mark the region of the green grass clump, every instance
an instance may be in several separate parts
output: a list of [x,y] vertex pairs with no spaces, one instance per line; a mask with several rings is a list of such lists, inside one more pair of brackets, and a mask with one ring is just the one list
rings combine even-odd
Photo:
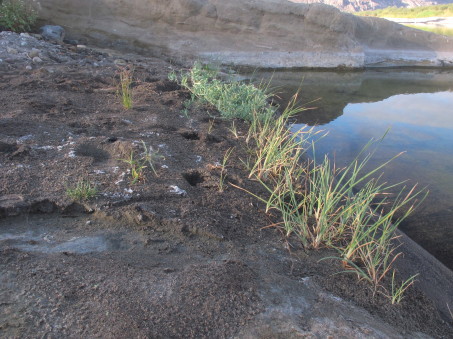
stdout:
[[421,30],[437,34],[441,35],[452,36],[453,36],[453,28],[444,27],[440,27],[421,25],[412,25],[404,24],[404,26],[405,26]]
[[131,86],[133,81],[133,69],[130,67],[123,67],[118,70],[119,79],[118,90],[117,92],[121,99],[122,104],[125,109],[131,109],[133,106],[133,99],[132,90]]
[[132,150],[129,157],[125,159],[119,159],[123,162],[129,165],[129,168],[131,176],[131,184],[135,184],[141,181],[145,181],[145,169],[149,167],[156,176],[158,175],[156,168],[157,163],[164,158],[159,152],[159,151],[147,146],[145,142],[142,141],[143,152],[137,156],[133,150]]
[[[195,64],[194,68],[178,77],[173,73],[168,76],[191,91],[192,95],[215,106],[225,118],[241,118],[250,121],[246,142],[249,158],[243,161],[249,171],[249,178],[258,181],[268,194],[259,195],[247,191],[265,204],[266,212],[279,218],[273,225],[282,228],[286,236],[295,235],[307,249],[333,248],[339,252],[335,259],[341,260],[345,272],[351,272],[369,283],[374,293],[379,292],[388,297],[392,304],[400,303],[404,292],[414,283],[412,277],[398,285],[392,264],[400,254],[396,242],[398,225],[413,212],[415,208],[423,199],[424,190],[417,192],[415,186],[408,190],[401,184],[391,185],[381,182],[379,172],[398,155],[386,162],[370,170],[368,165],[373,153],[368,151],[374,142],[369,142],[349,165],[339,169],[326,155],[320,162],[316,157],[315,147],[316,139],[324,136],[313,133],[313,129],[303,128],[297,131],[291,131],[291,118],[304,109],[296,106],[296,95],[284,111],[279,114],[267,102],[271,95],[251,85],[235,82],[220,82],[215,70]],[[400,193],[393,197],[389,192],[400,186]],[[304,154],[310,149],[314,155],[311,160]],[[223,168],[230,154],[228,150],[225,156]],[[391,287],[384,288],[390,284],[388,276],[392,272]]]
[[173,81],[178,81],[182,87],[187,88],[195,98],[215,106],[224,118],[230,119],[239,118],[245,120],[252,121],[254,113],[260,114],[269,110],[268,103],[270,96],[260,89],[251,84],[231,80],[229,81],[223,81],[218,78],[218,70],[211,67],[203,65],[197,62],[190,71],[181,73],[180,76],[173,72],[169,74],[169,79]]
[[67,188],[66,192],[67,196],[74,200],[79,201],[85,201],[90,199],[96,196],[98,192],[97,191],[97,187],[87,180],[83,179],[79,180],[74,188]]
[[437,17],[453,17],[453,4],[446,4],[444,5],[420,6],[421,7],[408,8],[388,7],[384,9],[369,11],[357,12],[356,15],[363,16],[381,17],[396,18],[414,18]]
[[19,33],[29,31],[36,21],[37,15],[36,2],[29,0],[4,0],[0,2],[0,29],[9,30]]

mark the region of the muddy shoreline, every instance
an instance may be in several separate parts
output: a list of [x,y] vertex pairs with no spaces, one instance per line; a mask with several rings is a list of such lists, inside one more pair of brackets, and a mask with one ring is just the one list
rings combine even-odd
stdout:
[[[167,74],[174,66],[160,59],[134,55],[114,56],[84,48],[48,44],[28,36],[2,36],[7,45],[1,45],[0,178],[0,335],[7,338],[59,337],[218,338],[282,338],[339,336],[377,338],[449,337],[453,332],[451,321],[433,297],[423,292],[421,285],[411,289],[401,305],[389,305],[385,296],[372,294],[368,286],[351,275],[335,275],[342,268],[337,261],[318,261],[334,253],[324,250],[307,252],[292,238],[284,238],[278,228],[267,227],[275,221],[254,198],[230,184],[261,194],[263,188],[248,178],[241,160],[248,158],[243,146],[246,123],[236,120],[237,137],[231,131],[231,122],[220,119],[216,111],[205,105],[192,106],[186,117],[182,112],[189,93],[167,79]],[[155,163],[156,173],[146,169],[141,180],[132,185],[130,169],[124,159],[141,153],[143,142],[161,156]],[[127,111],[121,106],[117,93],[118,70],[127,65],[134,65],[133,108]],[[95,184],[99,193],[95,199],[76,203],[65,193],[82,178]],[[219,165],[226,151],[234,147],[235,153],[227,165],[226,189],[221,193],[218,186],[221,173]],[[38,49],[41,62],[36,62],[29,56],[33,48]],[[438,285],[441,300],[452,286]]]

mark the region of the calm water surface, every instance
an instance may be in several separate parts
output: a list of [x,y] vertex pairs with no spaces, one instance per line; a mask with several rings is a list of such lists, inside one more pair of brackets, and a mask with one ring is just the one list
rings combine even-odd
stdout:
[[[390,127],[389,132],[379,146],[371,163],[376,166],[404,150],[405,154],[394,161],[385,169],[384,177],[387,182],[398,182],[408,179],[410,184],[418,183],[422,187],[427,186],[430,194],[418,211],[400,227],[412,238],[449,267],[453,269],[453,72],[396,70],[391,72],[387,71],[372,71],[357,73],[344,73],[310,72],[300,73],[290,72],[276,73],[272,75],[272,85],[280,89],[283,102],[300,87],[301,91],[301,103],[306,103],[306,107],[313,108],[298,116],[298,124],[317,125],[316,129],[328,131],[328,136],[317,142],[317,152],[328,154],[335,158],[338,164],[345,164],[353,159],[365,144],[372,138],[380,139]],[[263,77],[271,77],[271,74],[258,74]]]

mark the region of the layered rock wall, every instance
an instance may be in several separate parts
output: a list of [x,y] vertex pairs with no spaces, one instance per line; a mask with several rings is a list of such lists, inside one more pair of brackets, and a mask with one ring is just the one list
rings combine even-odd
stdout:
[[442,37],[408,28],[382,19],[357,17],[341,12],[333,7],[320,4],[297,4],[284,0],[128,0],[80,0],[76,2],[69,0],[41,0],[43,19],[49,23],[61,25],[66,28],[69,35],[119,47],[134,47],[146,53],[165,55],[179,62],[191,62],[196,59],[226,64],[259,67],[345,67],[358,68],[366,66],[422,65],[429,66],[449,65],[453,63],[453,39]]

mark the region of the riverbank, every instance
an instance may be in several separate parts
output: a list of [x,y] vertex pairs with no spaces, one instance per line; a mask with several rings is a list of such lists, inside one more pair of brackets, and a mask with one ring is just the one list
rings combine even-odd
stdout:
[[[258,193],[264,189],[248,177],[241,159],[248,158],[243,147],[247,124],[237,119],[233,126],[208,105],[186,106],[191,94],[166,78],[174,66],[158,58],[100,53],[83,46],[62,46],[46,43],[29,36],[2,32],[1,61],[0,180],[0,241],[2,276],[0,329],[2,336],[26,338],[41,336],[90,337],[143,337],[244,338],[316,336],[381,337],[401,338],[423,336],[448,337],[452,330],[448,317],[442,316],[433,302],[419,288],[411,288],[400,305],[390,305],[384,295],[373,296],[368,286],[351,275],[333,275],[343,269],[337,261],[318,261],[334,253],[326,250],[305,251],[295,239],[282,237],[280,228],[269,227],[273,216],[264,213],[264,205],[233,185]],[[132,108],[125,110],[117,93],[119,74],[133,64]],[[83,180],[97,189],[96,197],[85,201],[76,201],[67,192]],[[135,183],[133,173],[144,158],[145,144],[148,156]],[[233,148],[234,152],[222,168],[225,154]],[[223,175],[225,187],[219,187]]]

